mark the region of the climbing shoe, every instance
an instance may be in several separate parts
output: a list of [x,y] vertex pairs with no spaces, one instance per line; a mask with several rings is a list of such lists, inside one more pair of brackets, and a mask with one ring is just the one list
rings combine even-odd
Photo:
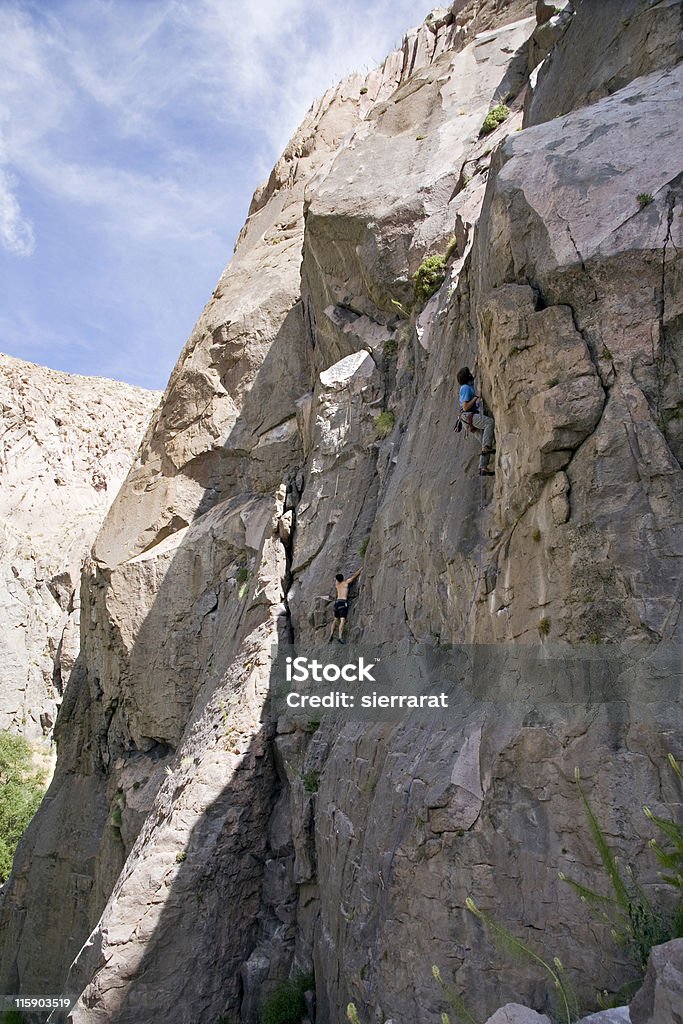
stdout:
[[488,476],[492,477],[495,476],[495,472],[496,471],[485,468],[486,469],[480,469],[479,471],[479,475],[482,476]]
[[496,450],[495,448],[491,447],[485,447],[481,449],[482,454],[487,455],[495,454]]
[[339,639],[338,637],[338,643],[345,645],[347,641],[340,637]]

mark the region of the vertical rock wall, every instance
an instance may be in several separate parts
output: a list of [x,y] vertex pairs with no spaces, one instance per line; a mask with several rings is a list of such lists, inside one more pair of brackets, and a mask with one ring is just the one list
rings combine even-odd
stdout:
[[[597,964],[582,908],[557,884],[557,869],[591,879],[591,853],[584,837],[572,775],[579,764],[609,835],[630,854],[645,847],[639,806],[677,795],[666,777],[665,750],[678,751],[677,722],[669,701],[616,714],[611,704],[586,699],[568,706],[560,686],[543,708],[527,693],[522,649],[542,661],[624,638],[657,651],[679,640],[679,597],[674,584],[680,482],[675,372],[680,358],[679,145],[667,126],[681,71],[669,60],[628,73],[628,47],[621,50],[623,89],[601,88],[596,56],[583,77],[598,84],[561,118],[517,132],[530,103],[530,75],[551,46],[577,47],[587,27],[569,10],[537,27],[534,3],[458,3],[438,11],[369,77],[352,76],[317,104],[256,197],[234,255],[175,369],[143,449],[97,540],[84,591],[83,659],[58,722],[60,764],[49,797],[25,840],[2,905],[3,983],[53,988],[64,981],[79,998],[72,1022],[206,1021],[232,1015],[256,1023],[260,1001],[289,970],[314,968],[319,1021],[344,1021],[345,1006],[353,998],[365,1021],[438,1019],[440,996],[430,975],[436,962],[482,1016],[513,993],[542,1009],[548,996],[540,978],[501,960],[464,906],[469,894],[513,929],[530,928],[573,965],[582,996],[625,977],[606,934],[604,960]],[[330,623],[330,579],[365,556],[350,638],[439,645],[473,641],[509,645],[511,662],[478,666],[451,719],[299,728],[281,719],[275,737],[264,713],[271,643],[324,640]],[[478,479],[476,443],[454,434],[455,372],[474,364],[497,427],[496,481]],[[450,252],[444,285],[417,316],[410,277],[428,251]],[[73,922],[48,920],[48,888],[68,896]],[[480,136],[483,118],[504,101],[511,115],[493,134]],[[551,73],[532,73],[533,103],[542,104]],[[605,46],[619,33],[617,13],[601,22]],[[669,697],[669,664],[653,668],[654,677]],[[671,5],[661,7],[652,25],[670,31]],[[66,820],[80,837],[67,848]]]

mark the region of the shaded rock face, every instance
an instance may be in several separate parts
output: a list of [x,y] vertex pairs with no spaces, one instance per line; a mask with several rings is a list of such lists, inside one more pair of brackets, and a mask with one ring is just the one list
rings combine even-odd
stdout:
[[[600,3],[584,0],[573,5],[576,12],[572,31],[561,39],[544,62],[538,76],[538,87],[529,106],[528,123],[535,124],[546,121],[593,102],[622,88],[634,79],[674,65],[683,58],[683,12],[679,0],[654,0],[644,3],[639,0],[604,0]],[[556,4],[558,9],[566,5]]]
[[79,650],[79,583],[81,568],[106,512],[125,477],[160,394],[101,379],[70,376],[0,354],[0,416],[2,423],[2,449],[0,453],[0,606],[4,628],[0,640],[0,728],[19,731],[35,740],[49,734]]
[[[549,1007],[543,979],[502,958],[465,905],[468,894],[514,931],[529,929],[575,970],[580,995],[621,984],[628,971],[603,927],[598,964],[592,923],[556,871],[596,885],[595,866],[572,779],[579,765],[605,831],[626,858],[643,849],[648,835],[639,807],[678,801],[664,751],[679,753],[679,722],[667,701],[641,706],[566,700],[560,676],[552,700],[537,706],[528,690],[524,650],[541,664],[584,645],[630,640],[641,650],[681,641],[675,565],[681,476],[677,366],[681,359],[679,160],[667,105],[682,85],[673,57],[652,68],[621,49],[623,88],[567,101],[566,116],[520,131],[530,76],[544,45],[580,47],[589,30],[572,12],[544,38],[534,3],[458,2],[433,14],[377,72],[349,78],[317,103],[254,201],[235,253],[181,356],[139,456],[98,537],[83,583],[82,653],[58,720],[59,768],[42,809],[24,839],[0,911],[2,982],[15,990],[68,990],[79,997],[72,1022],[240,1019],[256,1023],[261,1001],[291,969],[315,969],[318,1020],[340,1022],[354,1000],[364,1021],[436,1019],[443,1005],[430,968],[437,963],[481,1018],[514,996],[543,1014]],[[509,651],[510,663],[477,661],[451,715],[438,722],[268,724],[265,705],[272,644],[323,642],[330,628],[332,575],[360,566],[365,555],[350,614],[351,640],[428,645],[437,666],[440,646],[464,642]],[[471,365],[497,426],[496,480],[476,477],[477,445],[453,433],[457,369]],[[413,273],[429,251],[444,251],[452,236],[444,285],[409,317]],[[492,134],[479,136],[487,111],[504,101],[512,113]],[[551,86],[538,72],[532,102],[540,104]],[[670,694],[666,663],[652,683]],[[617,682],[626,686],[632,659],[622,659]]]

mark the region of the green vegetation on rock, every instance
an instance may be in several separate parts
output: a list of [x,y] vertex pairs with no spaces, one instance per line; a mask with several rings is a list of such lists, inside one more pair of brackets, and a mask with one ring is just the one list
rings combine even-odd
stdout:
[[309,974],[298,974],[295,978],[281,982],[264,1001],[261,1007],[261,1024],[298,1024],[306,1016],[306,1007],[304,993],[314,988],[314,977]]
[[[627,953],[633,974],[632,980],[610,996],[607,992],[599,993],[598,1002],[603,1009],[622,1005],[630,1000],[642,983],[650,952],[654,947],[683,936],[683,826],[671,816],[655,815],[647,805],[642,811],[658,832],[658,837],[650,839],[648,847],[655,855],[663,870],[658,873],[663,886],[652,898],[636,880],[636,873],[630,865],[621,866],[618,857],[613,853],[604,830],[581,784],[580,773],[575,769],[575,780],[587,820],[589,833],[594,843],[609,891],[604,892],[572,880],[560,871],[559,878],[573,887],[582,902],[594,911],[594,923],[599,926],[608,925],[614,938]],[[468,910],[479,919],[500,947],[515,957],[526,960],[545,974],[548,985],[548,999],[556,1004],[552,1019],[560,1024],[572,1024],[579,1015],[578,1001],[566,968],[559,957],[537,951],[532,944],[519,938],[476,904],[472,897],[466,897],[465,904]],[[436,964],[431,970],[457,1020],[472,1024],[476,1024],[459,992],[445,982]],[[668,761],[679,782],[683,782],[683,771],[673,755],[669,754]]]
[[440,254],[432,254],[425,258],[418,269],[412,276],[414,291],[414,299],[417,304],[422,304],[434,294],[441,286],[445,278],[446,270],[446,257]]
[[32,764],[30,744],[23,738],[2,729],[0,733],[0,882],[4,882],[10,874],[14,853],[21,837],[40,804],[45,788],[45,773]]
[[[581,784],[579,770],[575,770],[575,780],[600,862],[611,891],[607,894],[572,880],[561,872],[560,879],[571,885],[585,904],[594,909],[598,922],[607,922],[616,940],[626,951],[633,964],[635,979],[617,994],[617,1003],[630,999],[642,982],[651,949],[672,939],[683,937],[683,826],[671,818],[655,815],[647,805],[642,812],[657,829],[661,838],[652,838],[648,845],[665,871],[659,873],[664,889],[652,899],[637,881],[633,868],[628,865],[622,870]],[[680,766],[670,754],[669,762],[678,779],[683,779]]]
[[380,413],[376,421],[376,428],[378,437],[383,438],[387,437],[393,429],[395,422],[395,416],[393,412],[389,410],[386,410]]
[[26,1018],[22,1011],[12,1009],[5,1011],[1,1018],[2,1024],[24,1024]]
[[509,108],[503,104],[499,104],[492,109],[487,115],[480,130],[480,136],[484,136],[492,132],[507,119],[510,113]]

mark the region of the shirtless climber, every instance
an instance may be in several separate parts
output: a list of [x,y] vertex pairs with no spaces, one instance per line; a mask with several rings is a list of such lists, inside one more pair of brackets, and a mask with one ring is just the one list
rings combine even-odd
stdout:
[[494,422],[492,418],[478,411],[478,404],[481,400],[481,396],[477,395],[474,386],[474,379],[468,367],[464,367],[457,372],[457,381],[460,386],[459,398],[460,408],[460,417],[466,426],[483,431],[482,444],[479,466],[479,475],[484,476],[494,476],[494,470],[488,468],[488,463],[491,456],[495,451],[493,436],[494,436]]
[[335,579],[336,599],[334,603],[334,613],[335,621],[333,621],[331,631],[328,642],[331,642],[334,638],[335,627],[338,619],[338,628],[339,630],[338,641],[343,644],[347,642],[343,638],[343,634],[346,623],[348,608],[348,599],[349,587],[361,574],[360,567],[354,574],[345,579],[341,573],[336,574]]

